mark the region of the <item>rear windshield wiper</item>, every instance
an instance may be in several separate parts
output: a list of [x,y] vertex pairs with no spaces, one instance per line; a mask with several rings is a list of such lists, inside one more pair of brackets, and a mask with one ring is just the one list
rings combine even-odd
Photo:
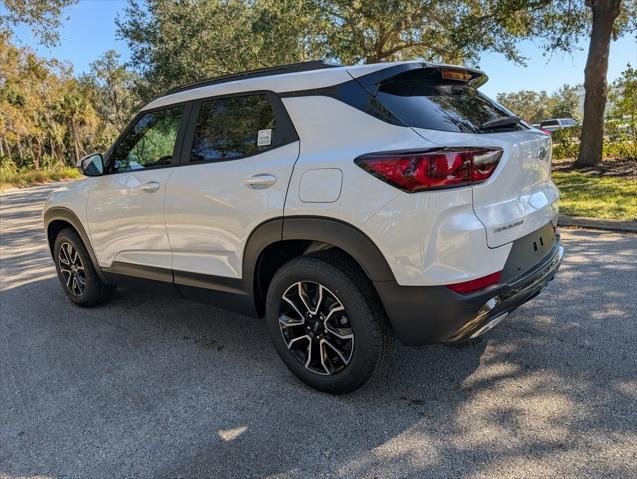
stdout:
[[501,128],[511,127],[521,123],[522,119],[518,117],[514,116],[506,116],[508,117],[503,117],[488,121],[482,124],[480,127],[481,130],[485,130]]

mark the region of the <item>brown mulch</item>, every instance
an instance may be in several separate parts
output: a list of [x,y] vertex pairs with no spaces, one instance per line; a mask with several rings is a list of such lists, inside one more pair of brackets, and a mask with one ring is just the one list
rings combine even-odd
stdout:
[[637,159],[615,158],[606,158],[599,166],[584,168],[574,168],[574,159],[553,160],[553,171],[564,172],[575,171],[586,174],[619,177],[623,177],[633,179],[637,179]]

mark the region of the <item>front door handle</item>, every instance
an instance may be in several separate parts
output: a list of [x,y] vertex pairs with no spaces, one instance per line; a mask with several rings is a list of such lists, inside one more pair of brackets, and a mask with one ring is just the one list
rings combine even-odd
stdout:
[[254,189],[264,189],[269,187],[275,184],[277,180],[275,176],[268,174],[257,174],[247,178],[242,182],[248,187]]
[[141,190],[145,192],[151,193],[157,191],[160,187],[160,183],[155,181],[151,181],[143,184],[138,187]]

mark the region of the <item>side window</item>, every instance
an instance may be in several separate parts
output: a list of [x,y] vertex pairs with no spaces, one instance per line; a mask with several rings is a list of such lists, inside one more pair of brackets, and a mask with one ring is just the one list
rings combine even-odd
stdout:
[[148,113],[142,116],[116,147],[110,159],[110,172],[121,172],[169,165],[172,161],[174,148],[183,116],[184,106],[180,106]]
[[214,99],[202,102],[195,129],[190,160],[191,162],[214,161],[221,161],[240,158],[256,154],[275,146],[275,131],[276,127],[274,113],[266,95],[262,94],[251,95]]

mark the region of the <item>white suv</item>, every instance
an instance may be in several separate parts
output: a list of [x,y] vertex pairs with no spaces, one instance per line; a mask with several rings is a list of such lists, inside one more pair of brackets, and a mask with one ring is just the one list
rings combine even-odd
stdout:
[[266,320],[275,346],[286,365],[303,381],[325,392],[344,393],[360,387],[388,359],[396,336],[407,345],[462,341],[479,336],[524,302],[535,296],[555,275],[563,253],[555,227],[559,193],[551,179],[551,140],[476,90],[487,78],[482,72],[461,67],[412,62],[349,66],[310,62],[243,73],[174,89],[144,107],[103,157],[97,153],[83,159],[80,168],[89,178],[50,195],[44,210],[45,229],[60,280],[69,298],[80,306],[93,306],[108,298],[116,286],[133,282],[159,286],[188,298],[203,300]]

